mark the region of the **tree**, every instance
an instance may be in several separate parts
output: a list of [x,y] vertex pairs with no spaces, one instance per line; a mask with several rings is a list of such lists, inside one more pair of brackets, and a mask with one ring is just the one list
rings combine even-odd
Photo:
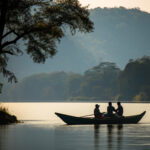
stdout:
[[149,93],[150,93],[150,57],[148,56],[146,56],[139,59],[133,60],[135,61],[131,61],[126,65],[125,69],[121,72],[119,79],[119,86],[120,100],[144,100],[144,101],[148,99],[150,97]]
[[[8,70],[7,67],[9,56],[22,54],[24,50],[31,57],[35,63],[45,63],[46,59],[53,56],[57,52],[56,47],[57,42],[65,35],[65,29],[70,29],[72,36],[77,31],[85,33],[93,31],[93,25],[92,21],[90,21],[89,17],[89,13],[87,7],[82,7],[78,0],[54,0],[56,1],[50,0],[1,0],[0,3],[0,73],[3,73],[4,76],[8,78],[8,81],[17,81],[14,73]],[[23,49],[20,45],[22,42],[24,46],[25,44],[25,49]]]
[[118,90],[117,84],[119,75],[120,74],[120,70],[116,65],[115,63],[107,62],[103,62],[98,65],[90,69],[85,72],[84,79],[80,86],[80,90],[81,96],[92,97],[92,98],[94,97],[98,98],[102,100],[106,100],[111,99],[117,94]]
[[81,82],[82,84],[83,76],[80,74],[72,73],[68,73],[68,75],[66,83],[66,94],[68,99],[72,97],[75,97],[80,95],[79,91],[80,87]]
[[0,93],[1,95],[2,86],[3,86],[0,82]]

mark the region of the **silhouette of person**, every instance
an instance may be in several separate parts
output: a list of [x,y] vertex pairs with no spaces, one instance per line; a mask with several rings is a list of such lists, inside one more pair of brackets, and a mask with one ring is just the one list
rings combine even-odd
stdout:
[[95,106],[94,113],[95,118],[97,118],[97,119],[102,117],[102,114],[99,109],[100,105],[96,104]]
[[120,102],[117,102],[118,108],[116,110],[118,116],[123,116],[123,108]]
[[116,112],[115,108],[112,106],[112,102],[110,102],[108,103],[107,112],[107,116],[110,117],[114,116],[113,112]]

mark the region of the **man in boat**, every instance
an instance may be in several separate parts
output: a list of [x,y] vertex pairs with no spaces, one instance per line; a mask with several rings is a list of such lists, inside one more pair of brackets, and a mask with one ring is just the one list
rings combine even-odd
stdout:
[[112,102],[109,102],[108,104],[107,111],[106,117],[107,115],[107,117],[111,117],[115,115],[114,114],[113,112],[116,112],[115,108],[112,106]]
[[116,110],[117,115],[119,116],[123,116],[123,108],[120,102],[117,102],[118,108]]
[[104,115],[100,112],[99,107],[101,105],[96,104],[95,107],[94,111],[94,115],[96,119],[102,118],[102,115]]

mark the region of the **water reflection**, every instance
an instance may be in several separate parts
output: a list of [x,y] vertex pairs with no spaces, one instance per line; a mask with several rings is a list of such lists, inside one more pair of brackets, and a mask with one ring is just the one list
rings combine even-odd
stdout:
[[6,125],[0,125],[0,150],[3,150],[6,144],[6,137],[8,133],[7,130],[8,132],[8,126]]
[[123,124],[122,126],[121,124],[117,126],[117,139],[118,147],[117,145],[118,150],[122,149],[122,145],[123,137]]
[[113,138],[114,134],[113,129],[114,129],[114,125],[107,125],[107,136],[108,148],[111,149],[112,149],[112,144],[113,140],[114,136]]
[[79,126],[57,125],[50,125],[47,121],[47,125],[44,121],[44,124],[39,124],[36,120],[34,124],[29,122],[22,124],[4,126],[0,126],[0,150],[57,150],[75,150],[79,149],[80,150],[84,149],[89,150],[125,150],[129,149],[144,150],[150,150],[150,125],[145,125],[140,124],[134,125],[94,125],[96,126],[88,125]]
[[100,125],[94,125],[94,140],[95,150],[98,150],[99,149],[100,141]]
[[106,128],[102,127],[100,126],[102,125],[95,125],[94,128],[94,140],[95,150],[99,150],[101,145],[101,149],[104,141],[102,140],[105,139],[105,135],[106,137],[106,142],[105,140],[107,147],[108,150],[116,149],[121,150],[122,148],[123,131],[123,125],[107,125],[107,127]]

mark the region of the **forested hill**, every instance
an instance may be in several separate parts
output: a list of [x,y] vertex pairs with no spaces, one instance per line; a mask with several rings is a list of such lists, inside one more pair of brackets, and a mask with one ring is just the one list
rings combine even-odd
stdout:
[[22,78],[32,74],[44,72],[49,72],[60,71],[82,73],[86,70],[95,66],[100,62],[107,61],[114,62],[120,66],[123,69],[125,65],[128,61],[131,58],[135,59],[146,55],[150,56],[150,13],[143,12],[137,9],[126,9],[121,7],[119,8],[97,8],[90,10],[90,16],[94,23],[95,28],[94,32],[87,34],[83,34],[77,33],[76,36],[73,36],[66,34],[66,36],[58,45],[58,50],[57,54],[53,58],[48,60],[45,64],[34,64],[25,54],[21,57],[15,57],[11,58],[9,66],[11,70],[15,72],[19,78]]
[[100,64],[85,71],[83,75],[75,73],[63,72],[55,72],[47,74],[46,73],[38,74],[33,75],[25,78],[23,80],[16,84],[4,86],[2,93],[0,96],[0,101],[55,101],[59,100],[68,101],[73,101],[71,100],[77,101],[81,100],[86,101],[107,101],[112,100],[112,101],[116,100],[127,101],[150,101],[150,57],[142,57],[144,58],[134,60],[130,60],[126,66],[123,71],[117,67],[115,63],[105,62],[100,63]]

